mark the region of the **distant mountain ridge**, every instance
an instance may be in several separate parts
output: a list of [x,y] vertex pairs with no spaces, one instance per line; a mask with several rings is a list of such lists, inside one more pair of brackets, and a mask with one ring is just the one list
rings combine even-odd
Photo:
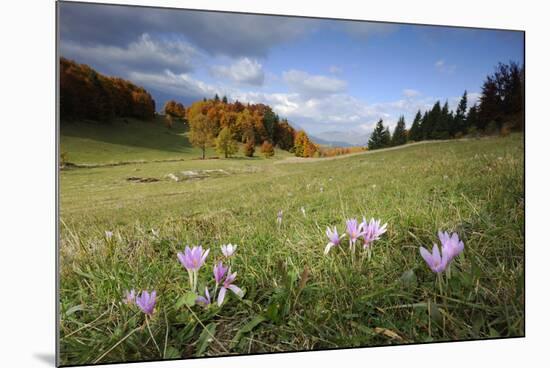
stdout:
[[328,131],[326,132],[318,133],[314,135],[310,135],[311,139],[316,143],[322,145],[337,147],[364,146],[366,146],[371,133],[362,133],[355,131],[350,131],[346,132],[340,131]]

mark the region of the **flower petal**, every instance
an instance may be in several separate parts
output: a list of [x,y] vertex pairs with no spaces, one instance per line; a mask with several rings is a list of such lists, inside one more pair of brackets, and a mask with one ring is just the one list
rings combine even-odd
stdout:
[[221,306],[224,300],[227,289],[224,287],[222,287],[219,292],[217,302],[218,306]]
[[241,298],[244,296],[244,292],[238,287],[235,285],[229,285],[229,287],[228,288],[234,293]]

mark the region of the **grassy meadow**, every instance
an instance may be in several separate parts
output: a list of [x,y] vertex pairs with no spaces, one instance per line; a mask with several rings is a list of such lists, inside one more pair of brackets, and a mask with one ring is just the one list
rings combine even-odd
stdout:
[[[61,126],[61,152],[67,152],[67,160],[75,165],[60,171],[61,242],[60,247],[61,363],[66,365],[367,346],[517,336],[524,335],[524,180],[523,135],[433,142],[330,159],[292,159],[290,153],[277,150],[273,158],[246,158],[239,152],[235,158],[198,160],[199,151],[189,145],[184,127],[164,128],[162,124],[116,121],[114,129],[81,122]],[[201,245],[211,251],[200,273],[199,290],[202,295],[206,280],[212,288],[212,266],[222,258],[220,244],[238,244],[231,270],[239,272],[235,283],[246,292],[242,300],[229,292],[222,307],[204,308],[189,302],[188,274],[175,255],[189,245]],[[326,226],[335,226],[343,234],[347,218],[380,218],[389,231],[373,244],[371,259],[359,254],[353,263],[346,240],[325,256]],[[451,264],[451,276],[440,285],[418,252],[438,241],[437,230],[458,232],[466,250]],[[156,290],[158,299],[154,315],[148,321],[136,307],[122,303],[125,290]],[[283,210],[282,224],[277,223],[277,211]],[[212,150],[207,156],[219,156]]]

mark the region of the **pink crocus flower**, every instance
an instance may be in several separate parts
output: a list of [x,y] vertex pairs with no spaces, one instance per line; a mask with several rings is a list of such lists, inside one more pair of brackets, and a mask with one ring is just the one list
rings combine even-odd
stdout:
[[211,300],[209,292],[207,287],[205,287],[205,296],[198,296],[195,301],[196,304],[199,304],[205,307],[206,307],[211,304]]
[[228,289],[230,290],[239,297],[243,297],[244,293],[240,288],[233,284],[236,278],[237,274],[235,271],[232,275],[230,269],[228,273],[228,274],[221,287],[218,296],[217,302],[218,306],[221,306],[225,298],[226,293]]
[[136,298],[136,305],[141,309],[143,313],[150,316],[153,314],[155,305],[156,303],[156,291],[153,290],[150,294],[148,291],[142,291],[141,295],[137,297]]
[[210,250],[208,249],[204,251],[201,246],[194,246],[191,250],[187,245],[183,254],[182,252],[177,253],[177,257],[180,263],[185,267],[188,272],[190,285],[192,291],[196,291],[198,279],[198,271],[203,265],[207,256],[208,256]]
[[325,248],[324,255],[328,254],[328,253],[332,247],[337,246],[339,245],[341,240],[345,235],[339,235],[336,226],[333,227],[333,229],[327,226],[326,234],[329,239],[329,241]]
[[230,243],[231,244],[223,245],[221,246],[221,250],[223,255],[228,258],[232,256],[235,252],[237,248],[237,245],[234,245]]
[[358,223],[357,219],[348,219],[346,222],[346,230],[349,237],[350,245],[350,249],[352,246],[354,247],[357,240],[360,237],[364,234],[363,225],[363,223],[359,224]]
[[380,219],[376,220],[373,217],[368,224],[364,217],[362,223],[364,231],[363,237],[364,241],[363,248],[368,248],[372,242],[379,239],[381,235],[387,231],[387,223],[380,225],[381,221]]
[[442,272],[446,269],[448,265],[450,260],[449,249],[442,246],[441,253],[438,246],[439,245],[435,244],[433,246],[432,253],[423,247],[420,247],[420,253],[430,269],[434,272],[438,274]]
[[201,268],[204,263],[206,258],[208,255],[210,250],[208,249],[204,251],[203,250],[202,246],[194,246],[193,248],[189,248],[189,246],[186,246],[184,253],[180,252],[177,255],[178,259],[183,266],[189,271],[197,271]]
[[133,289],[130,291],[126,291],[125,294],[123,301],[124,303],[129,305],[135,303],[136,296],[135,294],[135,290]]
[[282,224],[283,215],[283,211],[281,210],[279,210],[277,216],[277,222],[279,226]]
[[224,267],[222,262],[220,261],[219,263],[214,266],[213,272],[216,285],[219,285],[226,273],[228,269],[228,267]]
[[464,251],[464,244],[459,238],[457,233],[450,234],[446,232],[439,231],[438,236],[443,247],[448,249],[447,253],[449,254],[450,260],[454,258]]

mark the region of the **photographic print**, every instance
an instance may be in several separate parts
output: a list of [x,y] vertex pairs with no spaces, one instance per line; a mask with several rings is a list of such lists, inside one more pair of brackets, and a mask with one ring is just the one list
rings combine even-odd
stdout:
[[524,187],[525,73],[524,31],[321,18],[225,12],[61,1],[57,3],[58,219],[58,364],[64,366],[147,361],[524,337],[524,279],[525,197]]

